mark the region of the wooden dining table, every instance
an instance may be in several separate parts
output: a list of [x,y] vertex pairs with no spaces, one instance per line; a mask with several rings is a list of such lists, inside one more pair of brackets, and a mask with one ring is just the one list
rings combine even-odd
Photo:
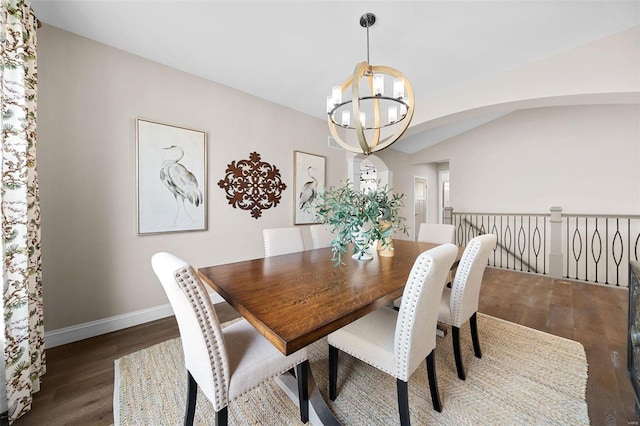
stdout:
[[[437,246],[436,244],[399,240],[394,240],[394,257],[386,257],[375,254],[371,260],[356,260],[348,255],[343,256],[341,265],[335,267],[330,247],[227,264],[199,268],[198,272],[202,279],[220,295],[277,348],[285,355],[289,355],[363,316],[391,302],[401,296],[411,269],[417,257],[423,252]],[[324,424],[336,424],[326,406],[317,407],[325,403],[315,386],[312,374],[310,380],[310,402]],[[453,267],[457,266],[463,251],[461,247]]]

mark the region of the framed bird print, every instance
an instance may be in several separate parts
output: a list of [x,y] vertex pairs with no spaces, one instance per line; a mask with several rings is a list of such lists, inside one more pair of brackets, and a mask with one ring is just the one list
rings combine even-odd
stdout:
[[325,173],[326,161],[325,157],[294,150],[294,191],[295,195],[294,212],[294,223],[298,225],[314,223],[314,214],[312,206],[320,189],[325,187]]
[[137,234],[141,235],[173,232],[202,231],[207,229],[207,141],[206,132],[154,122],[137,118],[136,123],[137,204]]

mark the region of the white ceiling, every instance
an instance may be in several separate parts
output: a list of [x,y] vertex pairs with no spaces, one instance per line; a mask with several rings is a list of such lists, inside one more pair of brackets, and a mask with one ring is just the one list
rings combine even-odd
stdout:
[[[494,1],[218,1],[82,1],[32,0],[31,4],[38,18],[43,22],[195,75],[206,78],[319,118],[326,119],[325,102],[331,87],[342,82],[351,74],[356,63],[366,60],[366,30],[358,25],[362,13],[374,12],[378,21],[370,30],[370,62],[374,65],[387,65],[402,71],[412,82],[418,109],[434,95],[461,87],[640,24],[640,1],[570,1],[516,0]],[[392,147],[411,153],[486,121],[477,118],[475,122],[456,123],[445,129],[432,129],[429,137],[402,139]]]

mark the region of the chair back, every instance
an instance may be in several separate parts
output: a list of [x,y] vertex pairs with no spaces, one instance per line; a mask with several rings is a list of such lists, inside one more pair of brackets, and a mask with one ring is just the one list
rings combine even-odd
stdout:
[[490,253],[496,247],[497,237],[493,234],[483,234],[470,240],[466,246],[456,271],[456,274],[452,285],[449,305],[451,313],[451,325],[459,327],[471,317],[478,309],[479,295],[483,274],[486,267]]
[[296,252],[304,251],[304,245],[302,235],[300,228],[294,227],[288,227],[286,228],[278,228],[264,229],[263,233],[265,256],[266,257],[281,255]]
[[316,224],[310,226],[310,230],[311,234],[313,247],[314,249],[326,247],[330,246],[332,241],[336,237],[322,224]]
[[402,297],[402,301],[397,318],[394,341],[394,355],[397,372],[397,378],[407,382],[412,373],[435,347],[438,309],[448,273],[458,253],[458,247],[451,243],[447,243],[422,253],[415,261],[406,284]]
[[454,225],[448,224],[421,223],[420,226],[417,241],[422,242],[441,244],[448,243],[454,243],[454,235],[455,229]]
[[173,255],[165,252],[159,252],[152,257],[152,266],[166,293],[173,309],[179,327],[186,367],[202,391],[213,404],[215,411],[219,411],[228,405],[230,372],[222,329],[215,310],[207,292],[197,273],[189,264]]

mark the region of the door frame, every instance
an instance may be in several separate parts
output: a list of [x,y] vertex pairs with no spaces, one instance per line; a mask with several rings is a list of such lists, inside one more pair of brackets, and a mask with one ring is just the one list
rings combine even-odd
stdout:
[[449,182],[449,192],[450,190],[450,170],[439,170],[438,173],[438,200],[439,214],[438,212],[439,219],[439,223],[443,223],[444,217],[444,199],[443,195],[445,178],[443,180],[443,175],[447,175],[446,182]]
[[425,193],[424,212],[425,222],[428,222],[428,210],[429,188],[429,180],[427,177],[414,175],[413,184],[413,221],[414,233],[413,240],[415,241],[418,236],[418,229],[416,226],[416,218],[417,214],[416,203],[416,189],[417,181],[420,180],[425,182]]

